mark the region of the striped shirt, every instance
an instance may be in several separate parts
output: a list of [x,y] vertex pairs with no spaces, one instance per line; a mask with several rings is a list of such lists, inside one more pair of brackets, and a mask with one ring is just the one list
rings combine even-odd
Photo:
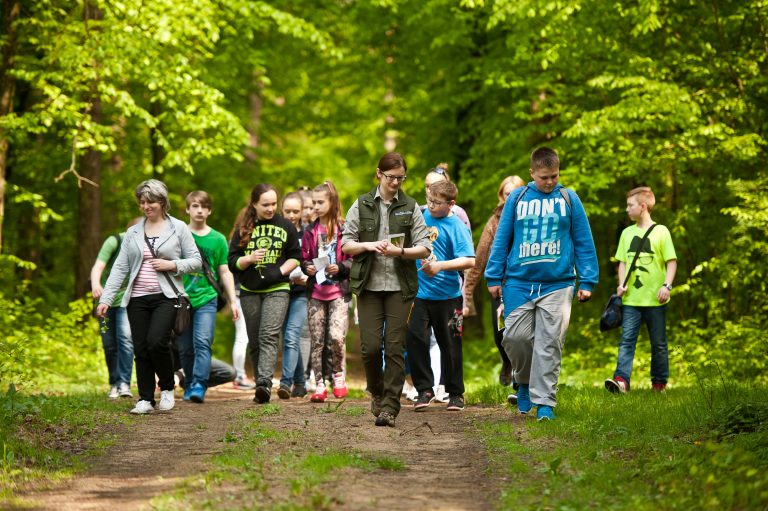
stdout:
[[147,245],[145,243],[143,253],[143,260],[139,271],[134,281],[131,297],[136,297],[160,293],[162,292],[158,280],[158,274],[151,265],[151,261],[154,259]]

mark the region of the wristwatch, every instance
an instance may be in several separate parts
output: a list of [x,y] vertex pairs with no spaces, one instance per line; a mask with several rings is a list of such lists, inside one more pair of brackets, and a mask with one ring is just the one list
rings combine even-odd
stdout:
[[667,288],[670,292],[672,289],[672,285],[668,283],[665,283],[661,286]]

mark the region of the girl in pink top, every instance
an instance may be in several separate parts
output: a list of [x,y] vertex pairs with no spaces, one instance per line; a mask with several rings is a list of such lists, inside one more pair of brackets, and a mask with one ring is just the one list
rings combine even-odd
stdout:
[[[341,240],[343,229],[342,209],[337,191],[331,181],[326,181],[313,189],[313,202],[317,219],[305,230],[302,245],[302,267],[305,274],[309,276],[307,313],[311,340],[311,365],[318,381],[317,387],[310,400],[314,402],[324,402],[327,397],[327,382],[332,376],[333,382],[333,393],[336,398],[345,397],[348,393],[344,375],[345,339],[348,327],[348,308],[350,293],[348,281],[351,264],[351,257],[341,251]],[[322,356],[326,338],[330,341],[333,375],[323,375]]]

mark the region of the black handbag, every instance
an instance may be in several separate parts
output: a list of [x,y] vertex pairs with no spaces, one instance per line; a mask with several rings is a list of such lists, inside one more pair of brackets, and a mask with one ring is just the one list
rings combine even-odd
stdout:
[[[165,276],[177,296],[175,305],[176,311],[176,316],[173,329],[173,332],[177,337],[184,333],[189,327],[191,320],[191,303],[189,299],[186,295],[182,295],[171,279],[167,272],[160,272]],[[148,238],[145,232],[144,239],[153,257],[158,258],[153,247],[150,243]]]
[[[620,296],[616,294],[612,294],[607,303],[601,315],[600,322],[600,330],[604,332],[610,330],[617,328],[621,326],[623,317],[622,306],[622,300]],[[638,258],[644,244],[650,233],[657,224],[653,224],[648,229],[644,235],[635,254],[634,258],[625,277],[622,287],[626,287],[632,272],[635,270]]]

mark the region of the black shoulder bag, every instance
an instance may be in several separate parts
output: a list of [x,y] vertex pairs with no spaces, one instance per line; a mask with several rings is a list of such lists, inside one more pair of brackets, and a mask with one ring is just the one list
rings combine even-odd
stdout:
[[219,311],[228,304],[225,293],[219,282],[214,277],[212,269],[208,261],[198,247],[201,255],[202,266],[204,275],[217,294],[217,310]]
[[[612,294],[601,315],[600,322],[600,331],[606,331],[617,328],[622,325],[622,301],[620,296],[616,294]],[[626,287],[632,272],[635,270],[637,261],[643,246],[650,233],[657,224],[652,224],[645,233],[641,241],[625,277],[622,287]]]
[[[179,336],[186,331],[189,326],[191,318],[191,304],[188,297],[180,293],[167,272],[159,272],[163,274],[168,281],[177,297],[175,307],[177,311],[173,331],[176,336]],[[145,232],[144,235],[145,242],[149,249],[153,257],[158,258]]]

